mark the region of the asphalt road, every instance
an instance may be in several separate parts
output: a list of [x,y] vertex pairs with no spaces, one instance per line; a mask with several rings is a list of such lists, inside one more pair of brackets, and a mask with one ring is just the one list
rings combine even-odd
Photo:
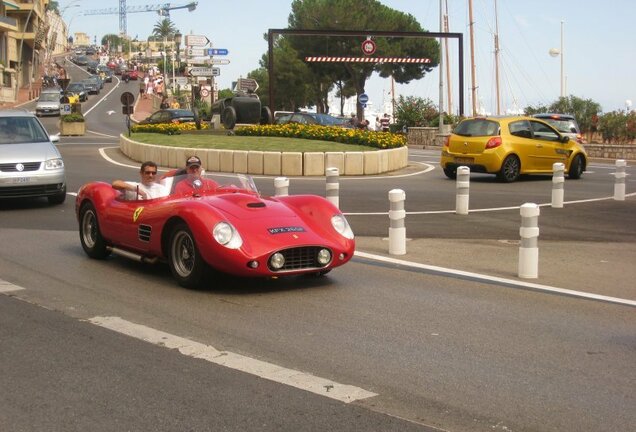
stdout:
[[[0,389],[0,430],[368,430],[537,431],[575,431],[630,430],[636,422],[636,356],[636,318],[633,307],[552,294],[391,265],[383,261],[358,258],[324,278],[294,278],[269,281],[220,278],[209,290],[193,291],[177,287],[165,265],[143,265],[115,257],[100,262],[86,258],[79,243],[72,196],[62,206],[49,207],[44,200],[0,202],[0,277],[11,290],[0,296]],[[403,175],[368,179],[342,179],[340,202],[357,235],[367,240],[387,236],[388,191],[397,187],[406,191],[408,237],[420,239],[488,241],[518,238],[518,206],[526,202],[549,203],[551,180],[531,178],[507,186],[485,176],[471,177],[471,208],[509,207],[513,209],[471,214],[462,218],[453,214],[455,183],[444,178],[439,168],[423,173],[437,156],[431,151],[411,150],[412,165]],[[80,138],[63,138],[59,146],[68,170],[69,192],[88,181],[136,177],[137,166],[118,154],[115,137],[123,127],[115,91],[101,104],[94,96],[87,102],[89,129],[96,132]],[[568,205],[569,214],[542,207],[543,234],[556,242],[602,242],[618,249],[635,241],[633,197],[624,205]],[[188,355],[191,346],[202,345],[221,352],[220,357],[241,357],[351,386],[376,395],[344,403],[262,377],[257,370],[248,374]],[[566,181],[566,200],[594,199],[612,195],[611,166],[595,163],[581,181]],[[166,343],[152,344],[94,325],[105,316],[163,333]],[[324,193],[324,179],[291,179],[290,193]],[[613,277],[631,299],[635,298],[633,278]],[[563,273],[583,271],[572,258],[561,256]],[[265,194],[273,192],[273,178],[260,178],[256,181]],[[165,348],[173,336],[186,344],[180,350]],[[461,265],[450,250],[440,249],[447,262]],[[53,129],[56,119],[45,119]]]

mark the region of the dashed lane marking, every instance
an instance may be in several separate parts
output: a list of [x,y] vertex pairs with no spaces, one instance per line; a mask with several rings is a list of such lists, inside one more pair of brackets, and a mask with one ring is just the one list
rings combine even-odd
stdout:
[[238,354],[226,351],[220,351],[213,347],[170,334],[142,325],[130,322],[118,317],[102,317],[98,316],[87,320],[94,324],[149,343],[171,349],[177,349],[181,354],[191,357],[205,360],[209,362],[254,375],[272,381],[310,392],[346,403],[377,396],[377,394],[358,387],[342,384],[303,372],[286,368]]

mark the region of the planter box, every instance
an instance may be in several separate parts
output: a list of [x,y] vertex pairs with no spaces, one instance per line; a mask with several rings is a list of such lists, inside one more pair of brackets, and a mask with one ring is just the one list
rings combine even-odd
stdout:
[[86,126],[84,122],[64,122],[60,121],[60,135],[65,136],[80,135],[84,135]]

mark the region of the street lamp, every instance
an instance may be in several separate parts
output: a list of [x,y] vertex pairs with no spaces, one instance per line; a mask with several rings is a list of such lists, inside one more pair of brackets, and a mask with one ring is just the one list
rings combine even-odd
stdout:
[[560,96],[565,98],[566,92],[565,88],[564,67],[564,51],[563,34],[563,30],[564,22],[562,19],[561,24],[560,45],[560,49],[556,48],[551,48],[549,51],[549,55],[553,57],[560,56]]

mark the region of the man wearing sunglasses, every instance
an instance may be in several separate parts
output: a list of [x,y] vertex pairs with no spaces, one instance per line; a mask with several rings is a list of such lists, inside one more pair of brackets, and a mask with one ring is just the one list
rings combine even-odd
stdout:
[[169,194],[169,190],[164,186],[157,182],[157,171],[158,173],[157,164],[151,161],[147,161],[142,163],[140,170],[141,183],[119,180],[115,180],[111,183],[113,188],[124,192],[126,200],[141,200],[157,198],[166,196]]

